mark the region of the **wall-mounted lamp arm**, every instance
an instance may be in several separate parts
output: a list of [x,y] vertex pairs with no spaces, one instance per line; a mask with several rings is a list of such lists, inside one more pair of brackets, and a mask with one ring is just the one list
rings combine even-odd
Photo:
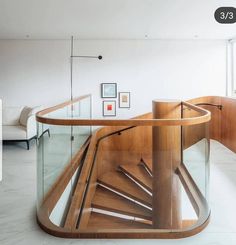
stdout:
[[101,60],[103,57],[101,55],[97,56],[87,56],[75,55],[77,56],[72,55],[71,58],[93,58]]

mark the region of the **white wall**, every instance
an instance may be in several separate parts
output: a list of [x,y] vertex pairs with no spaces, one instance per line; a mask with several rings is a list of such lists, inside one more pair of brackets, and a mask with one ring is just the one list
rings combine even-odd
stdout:
[[2,102],[0,98],[0,182],[2,179]]
[[[235,40],[229,44],[229,62],[229,68],[230,66],[229,73],[229,85],[231,85],[231,90],[230,96],[231,95],[234,97],[236,97],[236,42]],[[231,84],[230,83],[231,81]]]
[[57,103],[66,99],[69,97],[69,43],[64,41],[12,41],[6,40],[8,41],[0,41],[0,97],[3,101],[3,105],[36,105]]
[[[169,98],[186,99],[206,95],[225,95],[226,87],[226,41],[214,40],[177,40],[173,41],[159,40],[84,40],[75,42],[74,55],[103,55],[103,60],[83,59],[75,59],[73,77],[74,85],[74,95],[80,95],[88,93],[93,93],[93,111],[94,117],[102,117],[102,100],[100,96],[100,82],[118,82],[118,91],[131,91],[131,109],[118,109],[117,117],[129,117],[151,111],[151,99],[162,98]],[[70,97],[70,66],[69,62],[70,50],[70,41],[6,41],[0,41],[0,96],[3,100],[4,105],[29,104],[27,105],[51,104],[60,102]]]

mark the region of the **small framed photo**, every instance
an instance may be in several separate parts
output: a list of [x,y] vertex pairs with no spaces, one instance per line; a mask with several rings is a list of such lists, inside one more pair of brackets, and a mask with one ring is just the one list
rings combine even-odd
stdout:
[[119,92],[119,108],[130,108],[130,92]]
[[103,116],[116,116],[116,101],[103,101]]
[[101,83],[101,97],[104,98],[117,98],[117,83]]

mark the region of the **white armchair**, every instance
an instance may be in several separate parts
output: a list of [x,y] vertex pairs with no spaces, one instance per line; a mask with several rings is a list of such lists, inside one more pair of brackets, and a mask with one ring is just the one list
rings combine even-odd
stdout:
[[36,107],[32,108],[28,107],[5,107],[4,109],[3,107],[2,124],[2,134],[3,142],[26,142],[27,146],[28,151],[29,150],[30,142],[33,139],[37,140],[37,128],[35,115],[40,109],[40,107]]

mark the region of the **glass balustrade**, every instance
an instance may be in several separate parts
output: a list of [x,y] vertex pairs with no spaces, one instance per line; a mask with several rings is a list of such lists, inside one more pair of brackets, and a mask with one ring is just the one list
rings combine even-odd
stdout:
[[[203,196],[208,200],[209,194],[209,167],[210,169],[209,160],[210,145],[209,132],[209,122],[200,124],[187,126],[182,126],[182,141],[183,159],[183,163],[186,168]],[[199,113],[192,110],[189,110],[186,106],[183,109],[183,118],[194,116],[199,116]]]
[[[188,233],[204,224],[208,218],[210,210],[208,206],[209,186],[209,131],[207,119],[203,122],[194,124],[194,119],[185,125],[185,119],[201,117],[203,113],[181,103],[181,115],[177,125],[171,125],[170,121],[160,122],[149,113],[131,120],[124,121],[121,126],[119,120],[108,120],[105,127],[97,127],[92,133],[91,126],[100,126],[99,121],[91,123],[91,97],[87,96],[77,101],[58,108],[43,115],[44,119],[58,119],[58,124],[49,120],[38,122],[38,146],[37,187],[38,195],[37,204],[38,220],[42,227],[52,234],[70,237],[92,237],[94,233],[97,238],[103,232],[109,233],[110,229],[116,234],[125,234],[142,232],[142,229],[150,229],[151,234],[167,234]],[[72,123],[68,123],[65,119],[70,119]]]

